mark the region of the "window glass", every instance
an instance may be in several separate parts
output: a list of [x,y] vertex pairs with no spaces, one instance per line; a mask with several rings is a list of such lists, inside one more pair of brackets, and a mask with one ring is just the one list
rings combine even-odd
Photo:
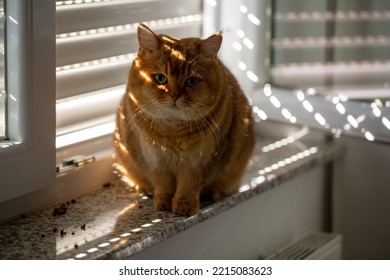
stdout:
[[5,138],[5,121],[6,123],[5,115],[6,111],[5,106],[6,106],[5,83],[5,62],[4,64],[5,58],[5,50],[4,37],[5,39],[4,32],[4,5],[3,0],[0,0],[0,140]]
[[331,93],[336,90],[341,90],[346,93],[355,90],[370,89],[371,93],[375,90],[377,96],[388,95],[389,81],[390,54],[388,50],[390,43],[390,1],[386,0],[322,0],[318,1],[302,0],[275,0],[273,2],[272,57],[271,84],[292,88],[315,88],[319,92]]

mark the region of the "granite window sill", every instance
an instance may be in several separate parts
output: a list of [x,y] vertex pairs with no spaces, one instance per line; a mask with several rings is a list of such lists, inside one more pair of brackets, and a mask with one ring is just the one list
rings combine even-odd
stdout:
[[[306,136],[299,139],[287,138],[276,138],[259,134],[256,147],[240,189],[236,194],[213,203],[205,203],[199,213],[190,217],[178,216],[168,212],[155,211],[151,198],[135,193],[123,186],[121,182],[115,182],[96,191],[65,203],[63,207],[50,207],[2,224],[0,231],[0,259],[119,259],[126,258],[179,233],[255,196],[259,195],[304,172],[316,166],[333,160],[342,154],[344,150],[343,146],[337,143],[327,143],[311,140],[309,131]],[[57,208],[56,216],[53,212]]]

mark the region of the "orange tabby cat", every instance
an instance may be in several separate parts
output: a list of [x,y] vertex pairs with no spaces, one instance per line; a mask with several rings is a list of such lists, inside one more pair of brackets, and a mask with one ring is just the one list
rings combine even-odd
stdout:
[[139,48],[137,57],[133,63],[129,73],[127,89],[118,109],[115,143],[119,168],[125,176],[148,194],[154,194],[154,206],[162,210],[170,210],[179,215],[193,215],[200,209],[200,195],[207,195],[215,199],[223,195],[229,195],[236,191],[254,145],[254,136],[251,113],[251,109],[235,78],[217,57],[222,40],[222,35],[217,33],[204,40],[196,38],[179,39],[153,33],[149,28],[141,24],[138,29],[138,38]]

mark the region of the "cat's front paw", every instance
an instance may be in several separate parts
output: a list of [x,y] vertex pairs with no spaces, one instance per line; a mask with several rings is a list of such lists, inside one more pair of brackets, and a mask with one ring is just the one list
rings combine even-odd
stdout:
[[169,211],[171,210],[172,200],[172,195],[160,194],[158,195],[154,195],[154,206],[158,209],[164,211]]
[[172,202],[172,212],[178,215],[189,216],[196,214],[199,210],[200,206],[199,200],[195,199],[181,198],[174,198]]

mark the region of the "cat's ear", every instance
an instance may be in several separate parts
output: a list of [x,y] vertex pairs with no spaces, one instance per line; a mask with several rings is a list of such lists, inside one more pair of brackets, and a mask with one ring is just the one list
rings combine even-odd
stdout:
[[145,25],[144,24],[140,24],[137,31],[138,33],[139,53],[143,54],[143,53],[157,50],[159,48],[160,40],[158,36],[150,29]]
[[222,32],[217,32],[219,33],[216,33],[206,39],[202,40],[201,45],[201,51],[205,54],[211,56],[216,57],[221,46],[222,42]]

